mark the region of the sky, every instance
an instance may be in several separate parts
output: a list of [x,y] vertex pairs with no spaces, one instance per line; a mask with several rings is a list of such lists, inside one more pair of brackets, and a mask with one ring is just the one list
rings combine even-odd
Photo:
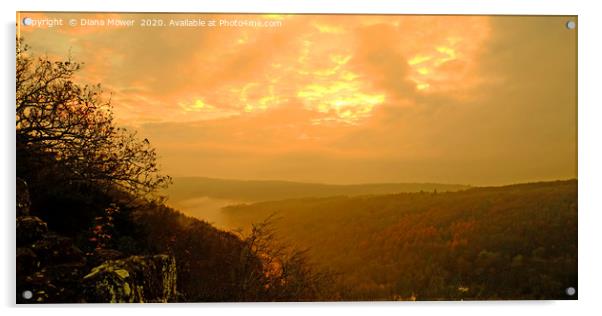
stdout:
[[[576,17],[548,16],[414,16],[392,15],[310,15],[106,14],[24,13],[18,19],[64,18],[65,26],[20,26],[18,30],[34,53],[60,59],[69,56],[85,65],[76,78],[85,83],[99,83],[111,97],[117,124],[137,131],[157,148],[163,172],[173,176],[199,176],[236,179],[270,179],[329,183],[430,182],[492,185],[577,178],[577,32],[566,28],[566,22]],[[187,18],[206,21],[258,21],[266,26],[207,26],[199,27],[167,26]],[[65,23],[73,18],[81,25],[81,18],[100,20],[135,20],[134,26],[70,26]],[[163,19],[163,27],[140,27],[141,19]]]

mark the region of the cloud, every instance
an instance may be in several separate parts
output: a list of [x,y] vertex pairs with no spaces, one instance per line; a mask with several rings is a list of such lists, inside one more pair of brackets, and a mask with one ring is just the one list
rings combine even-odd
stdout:
[[[432,181],[477,184],[493,184],[576,177],[576,35],[562,27],[565,17],[317,15],[269,16],[284,22],[281,28],[235,28],[203,29],[187,28],[135,29],[117,28],[100,32],[81,32],[40,29],[26,33],[27,40],[36,50],[60,56],[71,50],[75,58],[87,62],[79,78],[88,82],[101,82],[112,92],[118,121],[137,129],[159,149],[165,170],[173,175],[195,175],[237,178],[272,178],[327,182]],[[182,17],[178,15],[161,15],[165,19]],[[228,18],[250,18],[232,15]]]

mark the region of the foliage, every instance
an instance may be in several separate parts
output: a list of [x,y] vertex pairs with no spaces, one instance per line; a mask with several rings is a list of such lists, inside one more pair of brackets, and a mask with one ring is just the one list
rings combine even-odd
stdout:
[[91,236],[88,240],[94,244],[95,244],[95,250],[103,249],[106,248],[111,241],[114,229],[114,217],[119,211],[119,207],[113,203],[105,209],[105,214],[102,216],[98,216],[95,218],[93,227],[91,229]]
[[339,299],[339,294],[332,285],[336,275],[325,269],[318,269],[309,262],[306,249],[299,249],[283,242],[277,238],[273,222],[274,218],[270,216],[262,222],[252,225],[251,232],[242,238],[245,244],[242,260],[256,262],[258,258],[260,263],[259,268],[246,275],[249,277],[242,282],[242,287],[261,289],[261,296],[254,298],[254,300],[263,298],[275,301],[301,301],[334,300]]
[[375,196],[315,198],[268,202],[229,207],[225,211],[233,226],[245,227],[277,211],[280,218],[276,227],[280,233],[277,237],[308,248],[311,261],[323,267],[331,267],[340,273],[340,287],[345,289],[343,299],[355,300],[414,299],[424,300],[453,299],[568,299],[564,291],[568,286],[577,286],[577,182],[573,180],[486,188],[475,188],[460,192],[440,193],[409,193]]
[[143,195],[153,192],[169,183],[170,178],[158,174],[155,151],[147,139],[141,141],[137,139],[136,134],[115,126],[110,101],[104,97],[100,85],[82,85],[74,81],[75,73],[81,69],[82,65],[69,59],[62,61],[53,61],[46,57],[35,57],[30,54],[27,46],[18,40],[16,59],[16,127],[18,156],[42,164],[41,157],[51,157],[63,167],[62,180],[70,182],[82,182],[110,188],[115,187],[134,194]]

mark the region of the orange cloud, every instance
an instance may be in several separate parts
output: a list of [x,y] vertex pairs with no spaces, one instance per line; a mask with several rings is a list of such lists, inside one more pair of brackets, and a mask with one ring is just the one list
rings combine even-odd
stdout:
[[[279,28],[238,27],[216,28],[114,28],[85,31],[57,29],[30,29],[24,36],[35,52],[59,57],[71,53],[75,59],[86,62],[77,79],[90,83],[100,82],[111,92],[118,122],[137,128],[157,146],[169,173],[240,178],[284,178],[296,180],[336,182],[393,181],[432,181],[478,183],[495,183],[576,175],[573,164],[577,157],[570,151],[574,144],[574,89],[571,79],[575,58],[569,50],[577,40],[563,28],[551,28],[564,17],[540,17],[524,18],[472,16],[316,15],[190,15],[197,18],[260,19],[283,22]],[[111,14],[117,17],[158,17],[154,15]],[[166,20],[183,16],[166,14],[159,16]],[[563,152],[557,157],[551,157],[550,152]],[[61,13],[67,19],[75,14]],[[537,167],[529,159],[540,162]]]
[[[81,77],[91,82],[102,82],[115,93],[114,100],[126,104],[118,108],[119,117],[134,123],[162,120],[184,121],[209,119],[273,109],[298,100],[306,109],[325,114],[313,124],[330,123],[356,124],[370,117],[374,110],[386,102],[413,95],[407,84],[413,82],[413,89],[431,92],[442,92],[469,88],[477,84],[477,64],[473,61],[487,36],[487,19],[482,17],[457,19],[442,17],[390,16],[343,16],[267,15],[260,18],[283,20],[282,28],[231,28],[195,30],[174,28],[147,29],[143,28],[106,28],[64,27],[54,31],[47,29],[39,32],[53,38],[59,47],[68,47],[88,63]],[[55,16],[64,19],[125,19],[146,17],[140,14],[63,14]],[[210,105],[201,109],[194,106],[198,100]],[[182,18],[182,15],[162,15],[161,19]],[[230,19],[251,18],[246,15],[231,15]],[[218,15],[197,15],[203,18],[224,18]],[[151,107],[151,111],[139,109]]]

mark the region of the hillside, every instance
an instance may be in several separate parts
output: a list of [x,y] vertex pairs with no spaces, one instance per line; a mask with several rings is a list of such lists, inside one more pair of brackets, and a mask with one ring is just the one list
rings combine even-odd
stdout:
[[439,193],[408,193],[374,196],[314,198],[267,202],[227,207],[224,212],[232,227],[247,227],[275,213],[274,224],[279,235],[293,243],[309,249],[309,254],[316,263],[336,270],[341,273],[341,284],[350,299],[521,299],[566,299],[564,292],[567,286],[577,286],[577,180],[513,185],[501,187],[474,188],[459,192]]
[[[57,190],[48,190],[47,186],[40,187],[37,179],[32,179],[31,201],[27,192],[27,203],[27,209],[26,216],[17,215],[17,303],[127,302],[214,302],[326,300],[336,296],[336,292],[320,293],[329,287],[320,284],[321,278],[329,277],[305,265],[303,256],[289,259],[296,250],[288,247],[286,252],[272,253],[272,240],[263,240],[261,233],[240,235],[220,230],[206,222],[185,215],[176,210],[154,202],[144,201],[133,204],[124,203],[122,194],[105,195],[93,187],[84,192],[80,188],[66,184]],[[263,258],[298,269],[298,273],[284,275],[276,272]],[[264,247],[260,252],[251,245],[248,238],[261,241]],[[102,207],[106,200],[114,200],[111,213]],[[33,290],[32,300],[22,298],[20,293]],[[158,273],[152,269],[147,271],[147,266],[156,265],[163,270]],[[131,277],[124,279],[114,271],[124,271]],[[138,283],[137,292],[125,290]],[[172,282],[164,282],[167,275]]]
[[171,200],[178,201],[202,197],[231,200],[246,202],[253,202],[311,197],[322,197],[346,195],[351,196],[374,194],[388,194],[404,192],[432,192],[436,190],[440,192],[464,190],[470,187],[465,185],[426,183],[387,183],[340,185],[283,181],[243,180],[237,180],[217,179],[201,177],[177,177],[173,179],[173,183],[165,192]]

